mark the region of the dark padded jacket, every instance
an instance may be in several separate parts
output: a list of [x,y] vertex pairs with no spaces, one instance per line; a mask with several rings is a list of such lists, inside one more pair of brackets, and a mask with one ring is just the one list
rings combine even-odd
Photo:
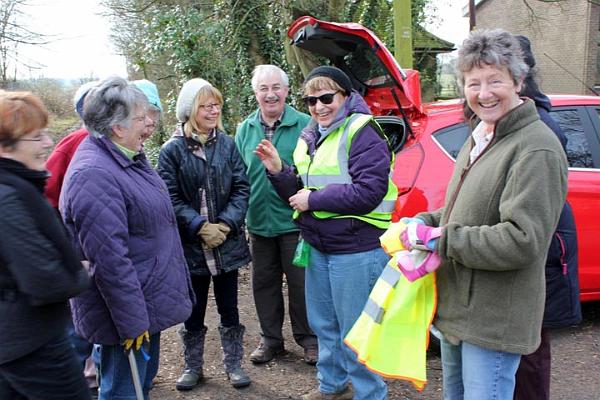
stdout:
[[[87,277],[84,281],[67,272],[64,257],[54,243],[45,236],[36,221],[36,215],[32,215],[25,205],[19,189],[7,184],[0,184],[0,315],[2,319],[0,326],[0,364],[15,360],[33,351],[52,340],[66,334],[66,329],[70,316],[67,298],[86,289],[88,284]],[[40,186],[39,208],[48,208],[46,214],[57,219],[56,223],[60,224],[57,216],[42,196]],[[0,167],[0,174],[13,174],[8,170]],[[24,185],[28,179],[23,177]]]
[[[208,275],[209,273],[200,239],[197,234],[202,225],[208,220],[213,223],[225,222],[231,229],[224,243],[216,248],[216,264],[219,271],[228,272],[247,265],[251,259],[248,244],[246,239],[244,223],[250,194],[250,186],[245,171],[245,166],[232,138],[222,132],[217,132],[216,138],[207,142],[204,147],[206,160],[194,155],[180,129],[161,148],[157,167],[157,171],[166,183],[176,215],[185,255],[191,274]],[[206,192],[208,215],[200,215],[202,190]]]
[[[578,261],[578,244],[574,216],[570,204],[566,202],[561,213],[559,221],[551,242],[548,253],[545,272],[546,276],[546,299],[543,323],[543,328],[559,328],[579,323],[582,318],[579,298]],[[522,94],[534,100],[540,118],[557,136],[566,152],[567,138],[561,128],[550,116],[551,106],[549,98],[541,92],[536,83],[529,78],[525,83],[525,88]]]

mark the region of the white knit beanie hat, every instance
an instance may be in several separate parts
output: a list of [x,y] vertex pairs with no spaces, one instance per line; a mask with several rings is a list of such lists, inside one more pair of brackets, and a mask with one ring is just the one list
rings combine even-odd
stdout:
[[205,86],[212,86],[209,82],[203,79],[199,78],[195,78],[185,82],[181,89],[177,99],[176,106],[176,115],[179,122],[184,123],[189,119],[192,105],[197,94],[200,89]]

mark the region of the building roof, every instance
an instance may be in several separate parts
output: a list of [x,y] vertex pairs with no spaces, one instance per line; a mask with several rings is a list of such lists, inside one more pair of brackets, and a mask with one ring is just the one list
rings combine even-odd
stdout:
[[423,28],[417,25],[417,29],[413,31],[414,39],[414,52],[418,53],[422,52],[435,53],[442,53],[451,52],[455,50],[454,44],[448,41],[442,39],[429,32]]

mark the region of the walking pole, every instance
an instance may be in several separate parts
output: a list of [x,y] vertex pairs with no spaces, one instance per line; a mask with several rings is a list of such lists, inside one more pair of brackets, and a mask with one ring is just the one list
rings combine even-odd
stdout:
[[135,356],[133,347],[126,351],[128,354],[128,359],[132,375],[136,396],[136,400],[144,400],[144,397],[141,384]]

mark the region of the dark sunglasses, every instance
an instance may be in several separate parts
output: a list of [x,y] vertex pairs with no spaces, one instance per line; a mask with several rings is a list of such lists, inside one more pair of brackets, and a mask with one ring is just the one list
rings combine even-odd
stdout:
[[315,96],[306,96],[302,98],[308,106],[315,106],[317,102],[317,100],[321,102],[322,104],[327,105],[332,103],[335,95],[339,92],[339,90],[332,93],[327,93],[317,97]]

